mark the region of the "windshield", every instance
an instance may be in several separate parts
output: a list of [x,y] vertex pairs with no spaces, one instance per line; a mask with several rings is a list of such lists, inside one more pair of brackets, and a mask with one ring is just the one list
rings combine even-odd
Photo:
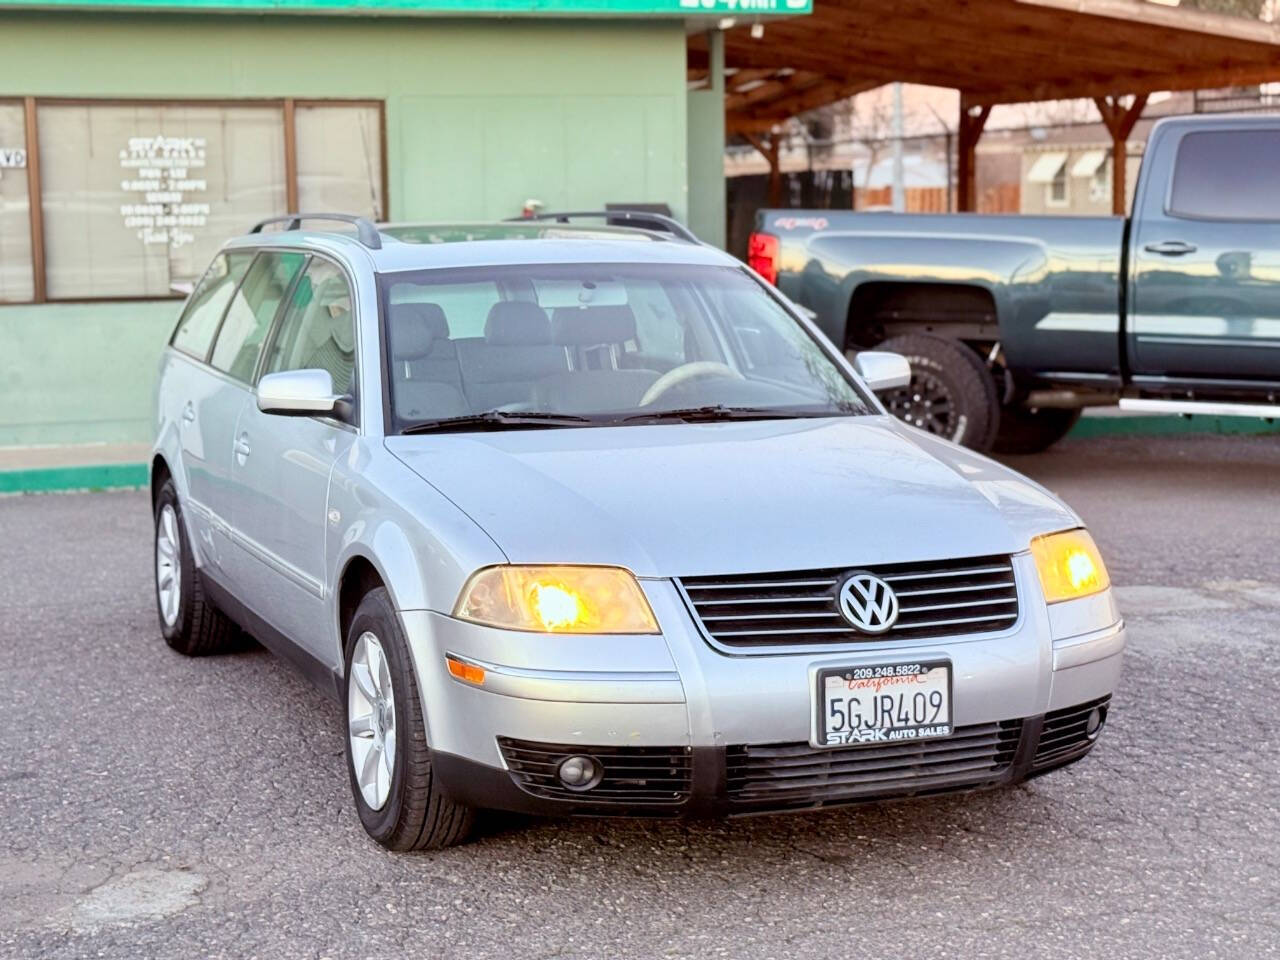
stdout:
[[448,428],[633,424],[673,419],[726,419],[852,415],[874,412],[860,392],[811,335],[746,273],[734,267],[609,264],[534,265],[398,272],[380,277],[393,432]]

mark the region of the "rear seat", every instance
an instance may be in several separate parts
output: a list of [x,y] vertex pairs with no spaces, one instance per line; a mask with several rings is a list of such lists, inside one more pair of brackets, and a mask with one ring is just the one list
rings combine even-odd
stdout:
[[493,305],[487,316],[483,338],[468,338],[455,341],[465,394],[475,410],[482,411],[513,403],[523,403],[531,400],[535,384],[550,375],[568,370],[568,362],[564,348],[553,344],[551,323],[545,311],[535,303],[527,301],[500,301]]

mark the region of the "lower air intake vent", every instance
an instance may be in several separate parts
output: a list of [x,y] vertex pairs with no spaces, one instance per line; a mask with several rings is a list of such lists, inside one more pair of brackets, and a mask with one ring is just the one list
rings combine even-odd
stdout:
[[1031,769],[1037,770],[1060,765],[1077,758],[1090,750],[1106,721],[1110,695],[1083,704],[1054,711],[1046,714],[1039,742]]
[[[623,747],[541,743],[500,737],[498,743],[512,777],[521,788],[536,796],[573,801],[580,804],[649,807],[678,805],[688,798],[691,786],[691,753],[686,747]],[[603,768],[597,783],[587,788],[570,788],[560,777],[561,764],[572,757],[588,757]]]
[[727,757],[727,783],[730,802],[738,807],[758,810],[799,808],[978,786],[997,780],[1011,766],[1021,735],[1021,720],[961,727],[950,737],[914,743],[827,749],[816,749],[805,743],[730,746]]

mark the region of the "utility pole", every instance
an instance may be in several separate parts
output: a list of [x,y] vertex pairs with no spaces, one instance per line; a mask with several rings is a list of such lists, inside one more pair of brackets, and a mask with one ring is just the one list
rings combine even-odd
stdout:
[[905,212],[905,199],[903,153],[903,140],[904,132],[902,86],[901,82],[894,82],[893,87],[893,143],[892,208],[897,213]]

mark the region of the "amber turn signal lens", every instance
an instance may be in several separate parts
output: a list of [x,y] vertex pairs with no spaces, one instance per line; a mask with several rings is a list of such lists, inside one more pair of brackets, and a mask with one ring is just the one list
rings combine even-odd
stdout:
[[1076,529],[1035,538],[1031,543],[1031,550],[1037,569],[1046,601],[1052,603],[1089,596],[1107,589],[1110,585],[1109,576],[1095,543],[1085,529]]
[[475,685],[483,685],[485,678],[485,670],[478,665],[460,660],[451,656],[446,656],[447,667],[450,674],[456,678]]

